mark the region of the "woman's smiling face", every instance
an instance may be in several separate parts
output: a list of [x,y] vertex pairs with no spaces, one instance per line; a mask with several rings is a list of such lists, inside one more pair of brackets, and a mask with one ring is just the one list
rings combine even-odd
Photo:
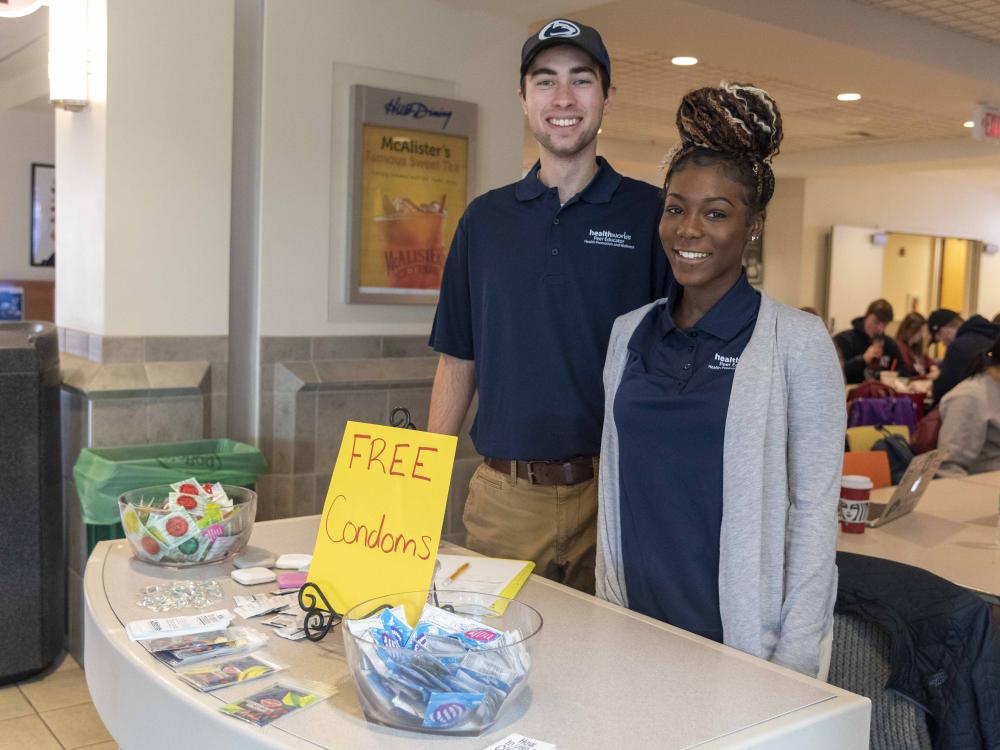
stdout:
[[726,291],[737,281],[741,273],[743,252],[751,236],[760,232],[763,224],[763,213],[751,217],[744,186],[727,175],[723,165],[715,164],[703,166],[690,161],[671,176],[667,189],[664,210],[659,226],[660,238],[675,278],[685,288]]

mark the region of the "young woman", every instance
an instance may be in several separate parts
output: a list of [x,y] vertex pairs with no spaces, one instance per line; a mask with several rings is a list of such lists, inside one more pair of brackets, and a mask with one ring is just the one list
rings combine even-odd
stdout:
[[903,318],[896,333],[895,339],[902,360],[897,364],[897,369],[900,375],[907,377],[936,377],[939,372],[936,364],[926,353],[930,338],[929,328],[926,320],[920,313],[912,312]]
[[725,84],[688,93],[676,116],[682,144],[668,162],[660,237],[677,282],[667,297],[620,317],[614,326],[605,367],[606,406],[601,456],[597,592],[603,598],[812,676],[825,676],[828,669],[836,575],[835,562],[836,522],[846,417],[843,379],[829,334],[818,317],[780,304],[749,286],[742,264],[743,249],[761,230],[775,181],[769,162],[778,151],[783,129],[778,108],[769,95],[753,86]]
[[970,474],[1000,470],[1000,338],[989,351],[983,355],[973,368],[969,376],[946,394],[941,403],[941,427],[938,440],[938,449],[943,457],[938,476],[960,477]]

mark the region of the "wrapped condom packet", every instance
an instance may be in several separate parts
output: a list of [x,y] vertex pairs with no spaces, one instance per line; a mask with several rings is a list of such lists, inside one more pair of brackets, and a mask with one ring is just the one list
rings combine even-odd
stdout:
[[[195,539],[200,534],[200,530],[195,519],[186,511],[182,509],[177,509],[165,514],[151,516],[146,523],[147,531],[162,542],[162,544],[172,549],[178,548],[186,542]],[[186,550],[183,554],[187,554]]]
[[474,716],[484,700],[484,694],[443,692],[431,693],[422,724],[428,728],[441,728],[454,729],[466,723]]
[[384,609],[378,614],[379,623],[370,630],[375,642],[383,647],[404,648],[409,640],[413,630],[406,622],[405,617],[397,616],[392,609]]
[[435,625],[449,632],[471,648],[482,648],[499,640],[504,634],[500,631],[492,628],[473,618],[445,610],[429,604],[425,604],[418,622],[418,626],[422,623]]

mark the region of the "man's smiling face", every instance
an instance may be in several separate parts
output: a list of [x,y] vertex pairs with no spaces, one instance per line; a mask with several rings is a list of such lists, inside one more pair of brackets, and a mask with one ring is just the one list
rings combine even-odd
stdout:
[[595,139],[605,111],[613,96],[613,87],[605,99],[602,89],[599,66],[586,52],[569,45],[559,45],[539,52],[529,66],[524,79],[524,88],[521,92],[522,104],[530,130],[543,149],[554,155],[562,157],[574,156],[589,146]]

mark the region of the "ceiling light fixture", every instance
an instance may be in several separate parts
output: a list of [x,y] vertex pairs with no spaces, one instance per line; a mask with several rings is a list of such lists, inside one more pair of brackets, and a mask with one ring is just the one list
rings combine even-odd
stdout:
[[970,128],[970,129],[975,127],[975,122],[971,120],[963,122],[963,127],[966,128]]
[[848,102],[857,101],[862,98],[861,94],[857,93],[841,93],[837,95],[837,101]]
[[691,56],[676,56],[671,59],[672,64],[679,66],[692,66],[698,64],[698,58]]

